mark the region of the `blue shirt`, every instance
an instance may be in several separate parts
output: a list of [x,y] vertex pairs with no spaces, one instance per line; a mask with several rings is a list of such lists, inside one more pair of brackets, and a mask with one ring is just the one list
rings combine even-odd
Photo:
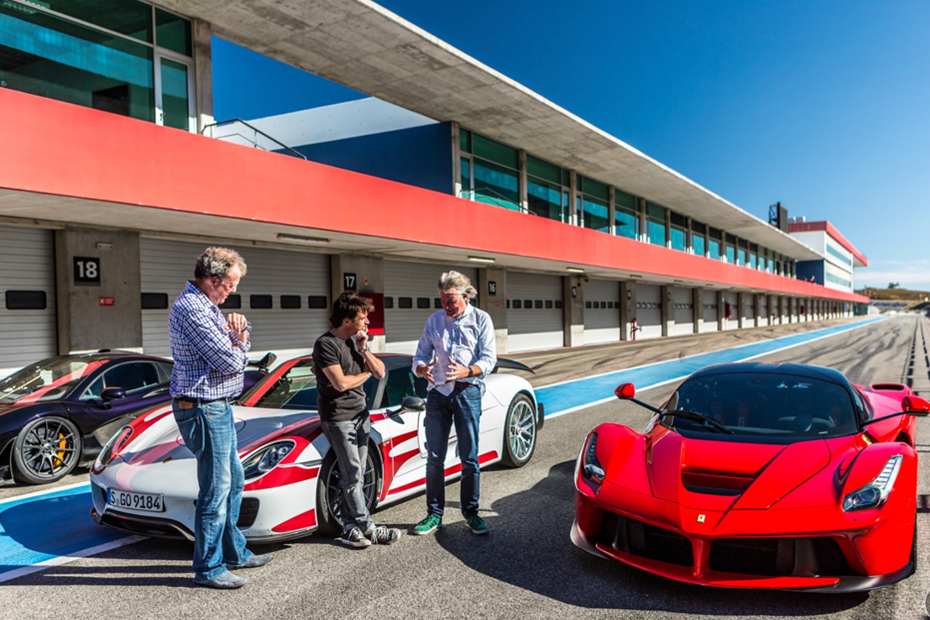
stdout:
[[239,396],[243,389],[243,374],[248,362],[247,354],[251,343],[242,342],[227,330],[227,322],[222,312],[192,281],[188,281],[186,287],[173,303],[169,316],[169,341],[174,362],[170,390],[173,397],[185,396],[191,398],[210,400]]
[[[487,313],[468,304],[462,315],[453,319],[443,311],[439,311],[430,316],[427,320],[412,363],[412,368],[415,373],[419,365],[427,365],[435,359],[436,364],[432,371],[432,376],[438,383],[427,386],[430,390],[434,389],[447,396],[452,393],[454,382],[445,382],[451,359],[464,366],[477,365],[481,370],[483,376],[490,375],[497,363],[495,333],[492,320]],[[480,383],[481,379],[477,377],[471,377],[458,380],[463,382]]]

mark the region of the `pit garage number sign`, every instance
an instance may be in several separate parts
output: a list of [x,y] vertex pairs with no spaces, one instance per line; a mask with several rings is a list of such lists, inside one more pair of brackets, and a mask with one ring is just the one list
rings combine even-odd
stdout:
[[74,284],[93,285],[99,286],[101,282],[100,259],[92,257],[74,257]]

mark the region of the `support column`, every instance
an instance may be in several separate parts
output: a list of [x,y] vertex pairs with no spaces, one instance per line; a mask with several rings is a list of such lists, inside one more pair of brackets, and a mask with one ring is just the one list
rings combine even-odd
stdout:
[[528,212],[528,198],[527,187],[528,183],[527,174],[527,154],[525,150],[522,149],[518,151],[519,157],[519,168],[518,172],[519,178],[519,196],[520,208],[524,213]]
[[508,335],[507,290],[507,272],[505,268],[491,267],[479,269],[478,295],[479,299],[479,307],[490,315],[495,331],[495,338],[497,354],[507,353]]
[[739,292],[737,298],[737,306],[736,313],[737,311],[738,328],[743,329],[749,327],[748,316],[747,318],[745,309],[748,306],[750,293]]
[[674,312],[672,306],[673,287],[669,285],[663,285],[661,288],[661,295],[660,299],[661,307],[661,314],[662,336],[665,337],[669,336],[673,331],[672,327],[674,323]]
[[584,344],[584,283],[586,276],[571,275],[573,276],[563,276],[563,326],[564,346],[569,347],[580,346]]
[[[94,351],[104,348],[132,350],[142,353],[141,273],[139,232],[69,228],[55,231],[56,297],[59,353],[63,355],[78,352]],[[76,275],[96,282],[76,283]],[[178,281],[175,289],[181,291],[185,281]],[[194,262],[193,258],[189,270],[193,274]]]
[[697,334],[701,333],[703,325],[703,305],[704,291],[700,288],[694,288],[693,291],[692,307],[693,325],[693,333]]
[[620,299],[621,297],[620,307],[621,340],[633,340],[632,324],[636,319],[636,283],[631,281],[620,281]]
[[[345,274],[355,274],[355,281],[356,289],[352,291],[362,296],[373,295],[376,307],[379,299],[383,302],[384,288],[384,260],[378,257],[356,254],[336,254],[331,256],[330,262],[331,276],[331,301],[336,299],[345,291]],[[379,326],[373,320],[369,328],[369,347],[374,352],[386,352],[386,333],[391,327],[385,323]],[[371,319],[379,316],[377,307]],[[380,317],[385,318],[384,310],[382,306]]]
[[571,169],[570,174],[569,203],[569,221],[572,225],[579,226],[579,217],[577,211],[577,175],[575,171]]
[[725,331],[727,328],[727,321],[725,309],[726,307],[726,295],[725,291],[717,291],[716,295],[717,315],[718,331]]
[[753,327],[759,327],[761,322],[761,317],[760,317],[762,305],[762,294],[754,293],[752,295],[753,312],[754,316],[753,321]]
[[211,38],[212,28],[210,23],[194,18],[192,31],[193,39],[194,63],[195,107],[196,131],[202,132],[204,127],[214,122],[213,96],[212,57]]

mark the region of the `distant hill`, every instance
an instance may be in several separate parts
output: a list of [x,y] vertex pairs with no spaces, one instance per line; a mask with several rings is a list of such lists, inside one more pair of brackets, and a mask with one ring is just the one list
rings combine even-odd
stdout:
[[896,288],[892,289],[883,289],[867,287],[855,292],[867,296],[872,300],[876,301],[880,300],[885,301],[907,301],[911,302],[915,305],[930,298],[930,292]]

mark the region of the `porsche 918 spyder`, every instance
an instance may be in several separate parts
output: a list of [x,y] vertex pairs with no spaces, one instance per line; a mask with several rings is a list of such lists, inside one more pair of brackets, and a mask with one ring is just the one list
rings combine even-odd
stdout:
[[901,384],[853,385],[836,370],[797,364],[727,364],[705,369],[687,378],[660,409],[636,400],[634,384],[619,385],[615,394],[655,412],[643,434],[620,424],[603,423],[586,436],[574,474],[576,514],[570,537],[579,548],[674,580],[717,587],[800,589],[841,592],[870,590],[904,579],[915,570],[917,459],[915,448],[915,417],[930,413],[930,404]]
[[[317,390],[311,356],[286,361],[244,395],[234,409],[239,452],[246,478],[238,526],[251,542],[270,542],[300,537],[318,531],[334,535],[341,532],[341,485],[338,467],[316,412]],[[198,493],[195,459],[180,437],[170,405],[154,409],[123,428],[102,451],[90,474],[96,522],[132,532],[155,536],[193,538],[195,506]],[[426,445],[425,418],[426,381],[411,372],[411,355],[378,354],[387,368],[384,380],[371,379],[363,386],[371,416],[371,436],[363,490],[371,509],[398,501],[425,490]],[[500,462],[512,467],[522,467],[532,458],[544,414],[528,381],[515,374],[494,372],[485,379],[487,390],[483,397],[479,444],[480,467]],[[461,472],[453,427],[446,464],[446,480],[457,478]],[[498,367],[531,370],[520,363],[499,359]]]

